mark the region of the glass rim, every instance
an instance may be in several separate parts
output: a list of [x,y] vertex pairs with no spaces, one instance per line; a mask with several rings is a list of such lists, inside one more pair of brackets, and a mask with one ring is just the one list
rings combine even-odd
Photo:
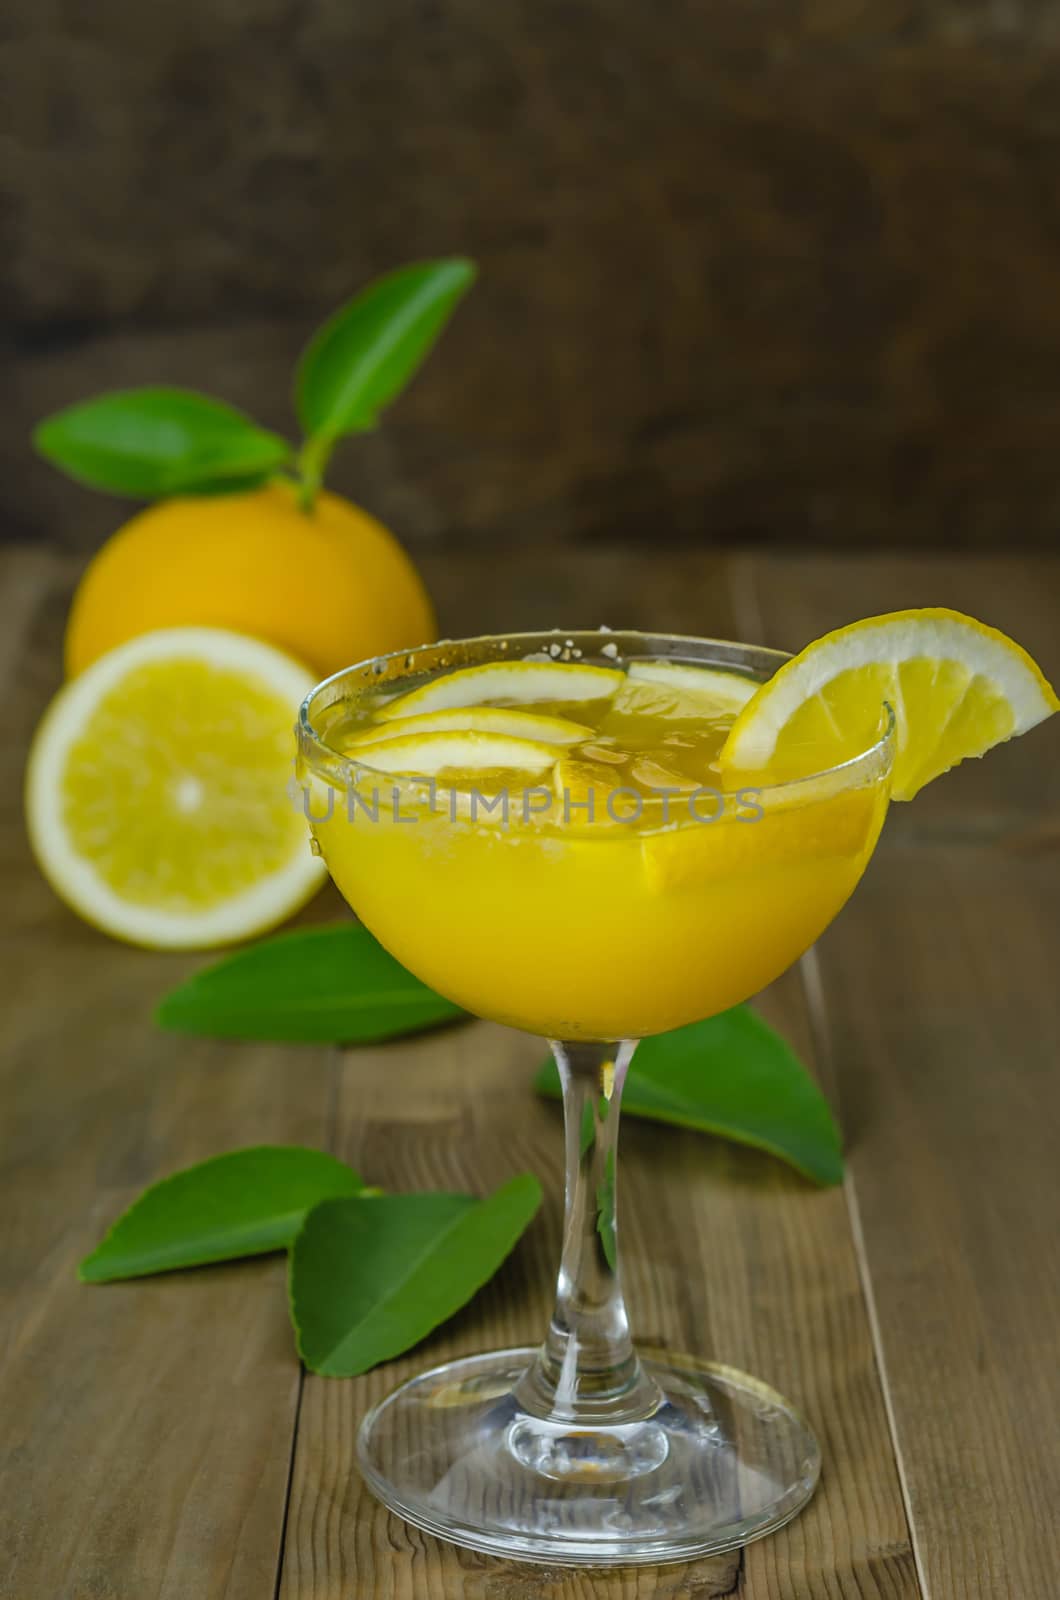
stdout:
[[[603,643],[630,640],[751,652],[775,662],[774,671],[793,658],[793,653],[745,641],[635,629],[601,627],[591,628],[524,630],[443,639],[365,658],[333,672],[312,687],[301,702],[296,729],[297,741],[319,753],[326,765],[338,762],[385,781],[390,786],[423,783],[423,775],[387,773],[328,744],[312,723],[312,705],[324,691],[352,674],[371,670],[381,674],[387,664],[428,652],[463,646],[514,644],[544,644],[561,641],[569,645],[576,639],[599,638]],[[774,795],[840,776],[889,753],[892,766],[898,725],[893,707],[885,699],[881,704],[883,726],[873,743],[834,765],[770,783],[754,785],[757,795]],[[406,668],[410,677],[416,669]]]

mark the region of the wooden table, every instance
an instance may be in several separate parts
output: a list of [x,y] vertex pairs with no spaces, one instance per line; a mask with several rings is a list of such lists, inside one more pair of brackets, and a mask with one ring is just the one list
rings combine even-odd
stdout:
[[[747,1600],[1047,1599],[1059,1585],[1056,1371],[1060,1312],[1057,1122],[1060,729],[1054,724],[941,782],[911,808],[896,808],[864,886],[810,959],[761,998],[764,1011],[816,1065],[846,1129],[850,1173],[844,1189],[816,1191],[766,1156],[629,1119],[624,1130],[623,1237],[634,1328],[644,1340],[716,1355],[774,1383],[808,1412],[824,1445],[824,1479],[810,1507],[784,1531],[739,1553],[688,1565],[601,1575],[524,1567],[462,1553],[402,1525],[369,1498],[354,1467],[354,1430],[367,1405],[412,1369],[453,1355],[532,1339],[541,1331],[558,1244],[558,1110],[534,1099],[527,1080],[541,1046],[486,1023],[355,1053],[192,1041],[154,1030],[155,1000],[201,960],[128,950],[86,929],[53,898],[29,861],[20,818],[20,779],[27,738],[59,674],[58,644],[75,565],[39,547],[0,552],[5,739],[0,833],[3,1001],[3,1391],[0,1397],[0,1594],[7,1600],[571,1600],[738,1595]],[[486,1188],[521,1167],[539,1172],[551,1199],[504,1269],[463,1314],[408,1358],[351,1383],[303,1376],[292,1352],[280,1258],[101,1288],[76,1283],[75,1263],[143,1184],[209,1154],[265,1140],[329,1147],[382,1185]],[[949,602],[1012,630],[1055,678],[1060,672],[1060,565],[1039,560],[785,558],[592,548],[562,557],[438,555],[426,563],[448,631],[606,621],[797,644],[844,620],[901,605]],[[338,912],[325,895],[313,915]]]

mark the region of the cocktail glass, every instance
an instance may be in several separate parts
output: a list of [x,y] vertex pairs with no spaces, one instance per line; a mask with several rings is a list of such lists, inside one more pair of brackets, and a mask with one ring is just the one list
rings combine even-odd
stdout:
[[794,962],[837,914],[867,865],[885,815],[895,738],[893,714],[884,707],[877,743],[831,771],[784,783],[755,783],[753,805],[642,817],[636,826],[546,812],[474,815],[436,784],[372,771],[369,754],[354,763],[334,731],[350,712],[459,668],[531,658],[620,666],[644,658],[720,668],[763,681],[787,658],[764,648],[720,641],[602,630],[487,637],[427,647],[355,665],[320,684],[302,705],[298,731],[299,767],[313,830],[339,888],[362,920],[400,961],[426,982],[475,1014],[548,1036],[560,1072],[567,1135],[564,1240],[552,1318],[542,1347],[501,1350],[448,1363],[406,1382],[365,1417],[359,1436],[359,1463],[372,1490],[397,1514],[442,1538],[491,1554],[569,1565],[623,1565],[681,1560],[738,1546],[782,1526],[810,1499],[820,1470],[818,1443],[799,1413],[763,1381],[701,1357],[634,1349],[621,1286],[616,1208],[616,1149],[622,1088],[637,1039],[713,1015],[758,991]]

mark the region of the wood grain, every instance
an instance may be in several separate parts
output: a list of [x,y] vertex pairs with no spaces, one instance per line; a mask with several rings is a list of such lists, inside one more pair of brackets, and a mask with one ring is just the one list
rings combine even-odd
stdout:
[[4,1306],[0,1352],[0,1492],[4,1528],[0,1551],[0,1596],[16,1600],[32,1595],[90,1600],[264,1600],[274,1585],[300,1380],[285,1312],[283,1264],[280,1258],[103,1287],[81,1286],[75,1265],[141,1187],[174,1169],[241,1143],[326,1141],[333,1053],[219,1045],[159,1033],[150,1022],[153,1004],[197,962],[127,949],[92,932],[56,902],[28,857],[20,815],[21,771],[28,735],[58,674],[58,631],[68,592],[67,571],[46,553],[7,552],[1,570],[6,684],[0,779],[4,915],[0,930],[4,1203],[0,1209],[0,1277]]
[[360,0],[186,0],[151,17],[130,0],[73,8],[51,0],[10,0],[5,34],[9,128],[0,156],[12,227],[0,260],[0,332],[11,343],[14,404],[0,458],[2,524],[87,547],[118,512],[26,458],[29,427],[45,411],[115,384],[178,382],[211,389],[287,428],[292,362],[312,326],[372,275],[413,258],[460,250],[482,262],[482,280],[434,361],[377,435],[344,451],[334,479],[418,544],[452,534],[497,550],[525,541],[748,541],[764,545],[1051,546],[1060,520],[1060,388],[1058,38],[1053,7],[1038,0],[877,0],[718,0],[708,7],[683,0],[582,0],[576,8],[530,0]]
[[858,1130],[852,1157],[851,1189],[918,1549],[931,1596],[969,1600],[1013,1600],[1051,1593],[1060,1572],[1057,1360],[1060,1319],[1060,1200],[1056,1178],[1060,1115],[1056,1073],[1060,1042],[1056,965],[1060,902],[1060,859],[1053,849],[1030,857],[999,849],[892,849],[880,857],[842,922],[819,947],[831,1047],[839,1068],[844,1119]]
[[[1060,731],[1053,722],[984,762],[948,775],[909,808],[894,808],[877,855],[851,904],[818,945],[822,1031],[851,1153],[852,1218],[873,1315],[919,1559],[932,1600],[1017,1600],[1053,1592],[1060,1563],[1055,1507],[1060,1491],[1056,1439],[1060,1261],[1057,1249],[1060,1019],[1056,985],[1060,892],[1056,797],[1060,792]],[[806,636],[867,609],[941,598],[1011,629],[1057,679],[1060,564],[1003,562],[922,565],[902,561],[798,564],[755,563],[755,591],[767,634]],[[915,820],[928,799],[928,826]]]
[[[729,1593],[751,1600],[922,1600],[917,1561],[932,1600],[1025,1600],[1050,1593],[1055,1571],[1055,1333],[1058,1322],[1055,1205],[1056,1094],[1057,738],[1051,727],[946,780],[892,820],[863,887],[818,950],[817,980],[788,975],[762,999],[768,1014],[825,1077],[852,1150],[847,1191],[816,1192],[761,1155],[627,1118],[623,1142],[622,1215],[630,1301],[639,1338],[712,1353],[760,1374],[803,1405],[823,1439],[826,1469],[817,1497],[795,1523],[734,1559],[611,1574],[548,1571],[466,1555],[406,1528],[367,1496],[353,1465],[354,1430],[364,1407],[407,1372],[452,1353],[535,1338],[543,1323],[558,1246],[559,1114],[527,1087],[539,1046],[486,1023],[347,1055],[188,1041],[156,1033],[149,1020],[154,1000],[196,962],[123,949],[82,928],[49,894],[27,856],[20,817],[19,780],[30,730],[58,675],[58,637],[77,562],[45,550],[0,550],[0,662],[8,673],[0,773],[3,1162],[0,1279],[5,1301],[0,1370],[0,1595],[5,1600],[186,1600],[310,1600],[698,1600]],[[352,1383],[307,1379],[296,1438],[298,1375],[284,1309],[280,1263],[262,1262],[98,1289],[75,1283],[75,1262],[144,1182],[200,1156],[264,1138],[331,1146],[388,1187],[455,1184],[482,1190],[523,1167],[541,1174],[550,1202],[501,1273],[461,1315],[410,1357]],[[801,642],[827,625],[894,605],[945,600],[1011,628],[1056,673],[1056,563],[737,559],[601,548],[485,560],[471,552],[428,556],[426,567],[450,632],[585,620]]]

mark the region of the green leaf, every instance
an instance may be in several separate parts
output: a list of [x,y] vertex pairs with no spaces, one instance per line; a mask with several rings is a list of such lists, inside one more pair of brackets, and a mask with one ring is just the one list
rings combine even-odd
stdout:
[[[820,1185],[839,1183],[843,1174],[840,1137],[825,1098],[789,1046],[748,1006],[738,1006],[705,1021],[644,1040],[636,1047],[622,1099],[623,1112],[712,1133],[771,1152]],[[560,1097],[560,1084],[553,1060],[543,1063],[534,1085],[543,1094]]]
[[391,957],[366,929],[352,922],[286,932],[241,950],[194,975],[162,1000],[156,1014],[157,1023],[169,1030],[219,1037],[321,1043],[366,1043],[413,1033],[464,1016],[460,1008],[434,993]]
[[290,1307],[300,1355],[310,1370],[327,1376],[352,1377],[409,1349],[462,1306],[491,1277],[514,1246],[539,1206],[542,1191],[535,1177],[523,1173],[480,1202],[462,1194],[426,1193],[323,1201],[311,1211],[293,1245],[289,1260]]
[[470,287],[477,271],[471,261],[456,257],[406,266],[375,281],[333,315],[312,338],[300,361],[296,384],[297,411],[306,435],[335,439],[344,434],[374,427],[380,410],[398,394],[430,352],[461,297]]
[[108,393],[61,411],[39,423],[33,441],[40,454],[74,478],[93,487],[134,498],[149,499],[172,494],[205,491],[215,485],[230,490],[236,483],[246,487],[261,481],[291,459],[291,447],[281,437],[264,430],[239,411],[208,396],[181,389],[154,387]]
[[80,1263],[79,1276],[84,1282],[105,1282],[275,1251],[289,1246],[310,1208],[326,1197],[358,1193],[363,1180],[350,1168],[326,1153],[298,1147],[262,1146],[227,1153],[178,1172],[147,1189],[113,1225],[99,1246]]

